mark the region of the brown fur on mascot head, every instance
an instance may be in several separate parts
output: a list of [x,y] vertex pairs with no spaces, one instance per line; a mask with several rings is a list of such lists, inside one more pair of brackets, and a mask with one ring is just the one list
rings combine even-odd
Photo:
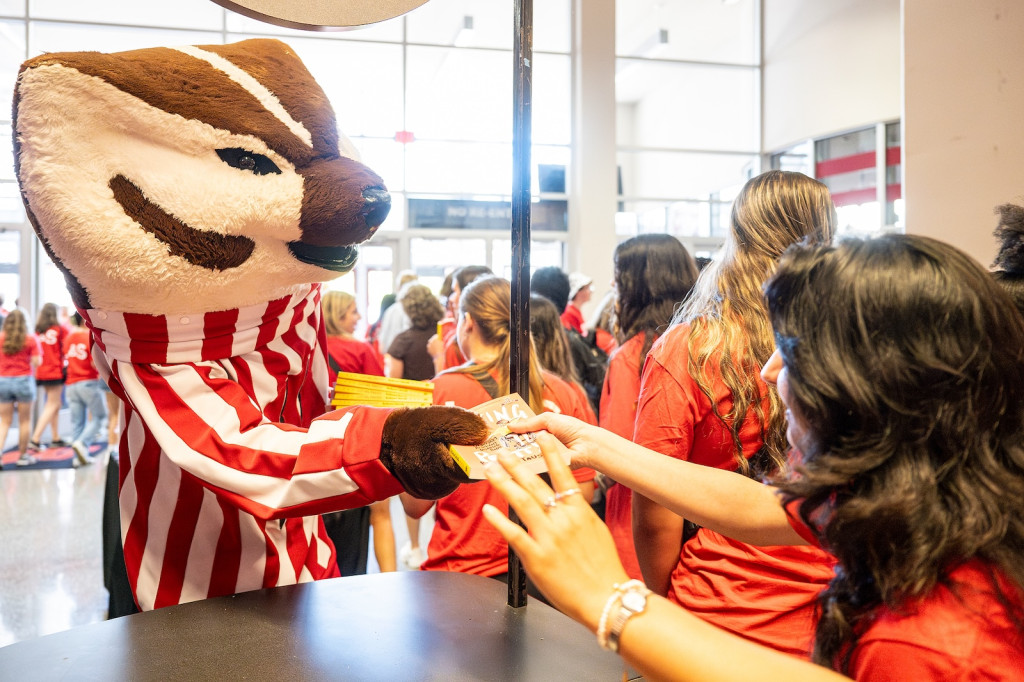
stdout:
[[29,217],[48,254],[64,274],[75,304],[92,332],[96,365],[125,406],[121,450],[121,519],[126,563],[136,601],[144,609],[246,590],[337,575],[335,555],[318,515],[388,497],[404,488],[421,497],[440,497],[466,479],[448,455],[446,443],[478,443],[486,432],[482,421],[467,411],[440,407],[393,411],[361,407],[325,413],[328,392],[319,282],[352,269],[356,244],[370,237],[387,215],[390,200],[381,178],[360,162],[339,134],[329,101],[292,50],[277,40],[250,40],[234,44],[148,49],[112,54],[89,52],[47,54],[25,62],[18,76],[13,121],[16,169]]

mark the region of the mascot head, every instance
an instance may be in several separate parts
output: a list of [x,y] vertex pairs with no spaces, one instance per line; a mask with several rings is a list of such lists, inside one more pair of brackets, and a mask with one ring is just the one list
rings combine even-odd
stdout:
[[28,215],[47,253],[63,272],[77,307],[156,314],[226,310],[263,302],[350,270],[356,260],[354,245],[369,238],[387,215],[391,201],[380,177],[357,161],[348,140],[341,138],[328,99],[290,47],[276,40],[250,40],[228,45],[146,49],[112,54],[89,52],[45,54],[23,64],[14,96],[13,128],[16,169]]

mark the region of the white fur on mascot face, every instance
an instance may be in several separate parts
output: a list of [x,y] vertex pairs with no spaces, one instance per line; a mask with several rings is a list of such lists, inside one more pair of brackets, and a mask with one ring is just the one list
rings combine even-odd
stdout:
[[388,214],[389,198],[381,178],[356,160],[349,144],[341,149],[334,114],[325,95],[290,47],[276,40],[250,40],[228,45],[147,49],[110,54],[84,52],[46,54],[23,65],[15,94],[14,133],[16,167],[29,217],[49,255],[65,275],[77,307],[154,314],[228,310],[274,299],[306,284],[331,278],[352,268],[356,256],[353,245],[369,238]]

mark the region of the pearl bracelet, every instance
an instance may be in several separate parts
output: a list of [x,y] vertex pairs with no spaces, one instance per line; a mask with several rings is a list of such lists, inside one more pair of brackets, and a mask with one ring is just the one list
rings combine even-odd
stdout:
[[630,590],[639,590],[649,593],[642,581],[633,579],[620,583],[613,584],[613,592],[606,601],[600,617],[596,635],[598,642],[602,649],[615,652],[618,650],[618,632],[613,643],[609,639],[609,619],[613,611],[621,605],[623,595]]

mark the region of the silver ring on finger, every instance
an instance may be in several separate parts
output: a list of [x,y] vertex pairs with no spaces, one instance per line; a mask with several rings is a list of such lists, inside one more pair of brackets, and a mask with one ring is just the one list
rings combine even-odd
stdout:
[[552,498],[556,504],[563,499],[567,498],[573,495],[581,493],[581,490],[577,487],[558,492]]
[[547,498],[543,504],[545,512],[548,512],[553,509],[558,505],[559,498],[557,494]]

